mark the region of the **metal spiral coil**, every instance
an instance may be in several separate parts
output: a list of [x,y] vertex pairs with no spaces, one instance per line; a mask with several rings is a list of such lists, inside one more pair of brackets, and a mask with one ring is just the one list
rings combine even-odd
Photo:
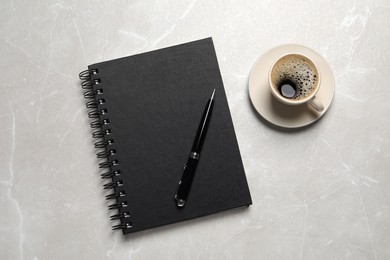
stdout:
[[113,139],[109,139],[109,140],[106,141],[106,140],[99,141],[94,144],[95,148],[99,149],[100,148],[104,148],[106,147],[114,144],[114,140]]
[[121,181],[116,181],[104,184],[103,187],[105,189],[114,189],[112,188],[123,186],[123,182],[120,180]]
[[127,207],[127,202],[122,202],[118,203],[115,203],[108,206],[108,208],[109,210],[122,208]]
[[88,110],[88,116],[91,120],[90,125],[92,129],[97,129],[92,132],[92,138],[100,139],[94,143],[94,148],[101,150],[97,152],[97,158],[104,160],[103,162],[99,163],[99,168],[106,168],[110,170],[100,175],[103,180],[111,179],[111,182],[104,184],[103,188],[107,190],[111,188],[114,192],[106,196],[106,200],[115,200],[117,202],[108,206],[108,210],[116,210],[120,212],[111,216],[110,220],[121,220],[121,224],[112,226],[113,230],[121,229],[124,230],[132,227],[132,222],[128,220],[130,213],[122,209],[127,207],[126,194],[124,190],[122,190],[123,183],[120,178],[121,172],[119,169],[119,161],[115,157],[117,153],[115,147],[115,143],[113,138],[111,135],[112,131],[109,127],[110,121],[107,117],[109,116],[107,108],[104,106],[106,102],[104,98],[104,93],[103,88],[104,84],[98,76],[99,72],[97,69],[91,69],[80,72],[79,77],[81,81],[81,86],[84,91],[83,95],[86,100],[86,106]]
[[111,216],[110,219],[113,220],[124,218],[126,218],[130,217],[130,213],[128,212],[125,212],[117,214]]
[[117,230],[121,229],[124,230],[122,229],[127,229],[132,227],[132,222],[126,222],[126,223],[113,226],[112,228],[113,230]]
[[99,118],[101,113],[97,110],[92,110],[88,112],[89,119],[90,118]]
[[125,192],[123,191],[118,191],[120,192],[111,193],[113,194],[106,195],[106,200],[116,199],[117,198],[125,196]]
[[91,128],[101,128],[102,126],[102,122],[99,120],[95,120],[90,123]]
[[116,150],[107,150],[109,151],[104,151],[97,153],[97,158],[109,158],[109,156],[112,156],[116,154]]
[[112,160],[114,161],[107,161],[100,163],[99,164],[99,168],[111,168],[113,166],[119,165],[119,162],[116,160]]
[[101,174],[101,178],[104,179],[111,179],[115,177],[115,176],[119,176],[120,174],[120,170],[113,170],[115,171],[108,172]]
[[104,119],[102,120],[95,120],[90,123],[91,128],[98,128],[98,129],[102,128],[103,125],[108,125],[109,123],[109,119]]
[[86,105],[87,108],[97,108],[98,104],[98,102],[94,100],[91,100],[87,102]]

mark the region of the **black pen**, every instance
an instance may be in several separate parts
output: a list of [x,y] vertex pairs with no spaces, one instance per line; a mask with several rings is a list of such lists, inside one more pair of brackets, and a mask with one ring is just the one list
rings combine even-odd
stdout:
[[205,137],[208,127],[214,102],[215,88],[205,108],[202,118],[198,127],[197,133],[194,142],[187,162],[184,166],[184,171],[181,179],[179,182],[175,197],[176,202],[178,207],[182,207],[185,205],[192,183],[195,173],[198,162]]

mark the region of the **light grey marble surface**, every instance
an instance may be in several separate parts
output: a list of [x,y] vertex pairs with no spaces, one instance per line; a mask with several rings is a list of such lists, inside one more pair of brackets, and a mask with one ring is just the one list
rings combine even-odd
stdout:
[[[1,72],[0,193],[1,208],[0,221],[0,259],[323,259],[390,259],[390,104],[389,100],[390,42],[390,2],[386,0],[358,1],[254,1],[191,0],[185,1],[41,1],[3,0],[0,4],[0,68]],[[213,37],[254,204],[246,211],[233,211],[135,234],[125,237],[119,232],[112,232],[96,159],[78,75],[88,64],[208,37]],[[334,72],[336,80],[336,95],[330,110],[317,124],[299,132],[283,132],[272,129],[259,120],[250,103],[247,84],[250,69],[256,58],[271,48],[284,43],[299,43],[314,49],[327,59]]]

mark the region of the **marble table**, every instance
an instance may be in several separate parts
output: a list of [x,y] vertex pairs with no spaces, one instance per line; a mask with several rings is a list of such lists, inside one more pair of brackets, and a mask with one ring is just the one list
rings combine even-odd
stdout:
[[[184,1],[47,1],[3,0],[0,4],[0,57],[2,101],[0,105],[1,130],[0,135],[0,198],[2,210],[0,216],[0,259],[286,259],[390,259],[390,104],[389,100],[390,42],[390,2],[386,0],[306,1],[271,0],[259,1],[188,0]],[[78,75],[88,64],[152,50],[209,36],[213,37],[254,205],[247,210],[231,211],[195,220],[124,236],[119,232],[112,231],[101,181],[97,174],[97,162]],[[325,57],[333,70],[336,82],[335,98],[326,115],[317,123],[300,131],[282,131],[270,127],[260,120],[249,100],[248,79],[251,67],[257,58],[271,48],[285,43],[296,43],[310,47]]]

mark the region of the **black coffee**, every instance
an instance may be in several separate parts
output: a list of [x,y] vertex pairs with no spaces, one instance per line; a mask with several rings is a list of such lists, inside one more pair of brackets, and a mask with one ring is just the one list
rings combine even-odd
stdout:
[[289,80],[284,80],[278,85],[278,89],[281,95],[286,98],[294,98],[297,93],[297,88],[295,83]]
[[315,92],[319,85],[319,81],[318,74],[317,70],[314,64],[307,58],[301,55],[297,54],[289,54],[279,59],[274,65],[270,74],[271,82],[273,82],[275,89],[280,95],[287,99],[295,100],[296,101],[303,100],[311,96]]

